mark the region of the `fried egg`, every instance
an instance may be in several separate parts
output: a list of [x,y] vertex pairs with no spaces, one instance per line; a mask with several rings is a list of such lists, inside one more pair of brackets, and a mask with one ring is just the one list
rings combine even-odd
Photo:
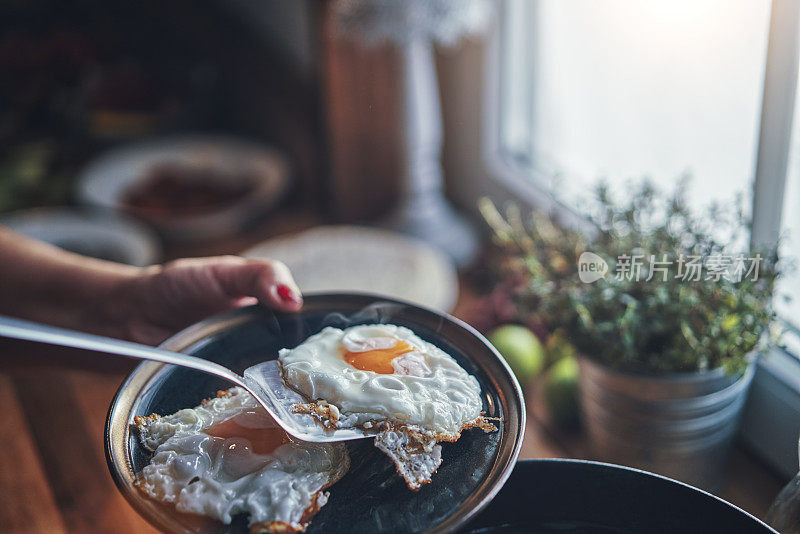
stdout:
[[323,490],[344,476],[350,464],[346,446],[342,444],[313,444],[294,442],[274,422],[252,396],[236,386],[192,409],[185,409],[164,417],[156,415],[135,418],[141,443],[154,454],[137,478],[137,486],[149,496],[160,501],[173,504],[178,511],[212,517],[229,525],[234,515],[248,513],[251,532],[295,532],[304,531],[312,516],[327,502],[328,494]]
[[482,416],[481,388],[477,380],[463,369],[452,357],[436,346],[421,339],[408,328],[389,324],[353,326],[344,330],[328,327],[293,349],[282,349],[279,354],[282,375],[286,383],[306,397],[310,402],[294,406],[295,412],[315,415],[324,425],[341,428],[356,427],[379,430],[374,444],[390,457],[410,488],[415,490],[427,483],[442,462],[440,441],[457,441],[465,428],[479,427],[489,432],[497,429]]

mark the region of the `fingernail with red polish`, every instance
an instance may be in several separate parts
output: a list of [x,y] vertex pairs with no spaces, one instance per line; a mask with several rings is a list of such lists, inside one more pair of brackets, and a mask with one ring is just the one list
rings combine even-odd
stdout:
[[280,283],[277,287],[277,293],[280,298],[285,302],[291,302],[296,304],[301,302],[301,300],[288,286]]

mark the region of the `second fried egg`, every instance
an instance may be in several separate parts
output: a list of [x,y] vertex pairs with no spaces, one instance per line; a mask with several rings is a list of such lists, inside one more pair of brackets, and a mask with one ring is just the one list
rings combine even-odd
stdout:
[[137,486],[150,497],[172,505],[181,512],[208,516],[230,525],[234,515],[248,513],[252,532],[276,532],[287,533],[304,531],[311,518],[327,502],[328,494],[324,490],[343,476],[349,467],[349,457],[344,444],[313,444],[294,442],[278,427],[253,397],[237,386],[193,408],[181,410],[169,416],[136,417],[135,421],[143,447],[153,452],[153,456],[137,478]]

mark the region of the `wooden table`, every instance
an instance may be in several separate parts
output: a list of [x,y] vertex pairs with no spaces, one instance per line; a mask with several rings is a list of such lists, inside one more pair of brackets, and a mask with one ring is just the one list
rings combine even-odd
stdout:
[[[0,442],[4,445],[0,450],[0,531],[12,533],[42,532],[115,533],[137,533],[156,532],[126,502],[116,488],[108,472],[103,449],[104,426],[107,409],[120,383],[135,364],[124,360],[108,359],[74,350],[47,347],[19,342],[0,341]],[[782,486],[782,481],[746,452],[736,448],[730,462],[730,479],[720,495],[761,518]],[[589,458],[586,442],[579,433],[563,433],[550,425],[533,388],[528,398],[529,414],[521,458],[565,457]],[[311,226],[319,221],[309,212],[281,213],[255,230],[224,242],[204,246],[172,247],[169,256],[235,253],[266,237]],[[474,297],[465,290],[455,313],[462,313]]]

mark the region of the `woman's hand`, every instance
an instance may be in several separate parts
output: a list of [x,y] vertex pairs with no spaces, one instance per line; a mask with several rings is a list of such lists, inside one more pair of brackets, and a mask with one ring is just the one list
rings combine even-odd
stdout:
[[181,329],[208,316],[239,306],[259,302],[281,311],[291,312],[299,310],[302,305],[300,292],[287,267],[280,262],[227,256],[178,260],[164,265],[139,268],[82,256],[27,238],[0,226],[0,313],[43,323],[155,345]]
[[249,259],[233,256],[214,257],[177,260],[161,266],[148,267],[120,283],[112,295],[112,300],[99,307],[98,321],[104,315],[122,328],[118,336],[148,344],[157,344],[173,333],[199,320],[232,308],[259,302],[277,310],[292,312],[299,310],[302,305],[302,298],[288,268],[279,261]]

